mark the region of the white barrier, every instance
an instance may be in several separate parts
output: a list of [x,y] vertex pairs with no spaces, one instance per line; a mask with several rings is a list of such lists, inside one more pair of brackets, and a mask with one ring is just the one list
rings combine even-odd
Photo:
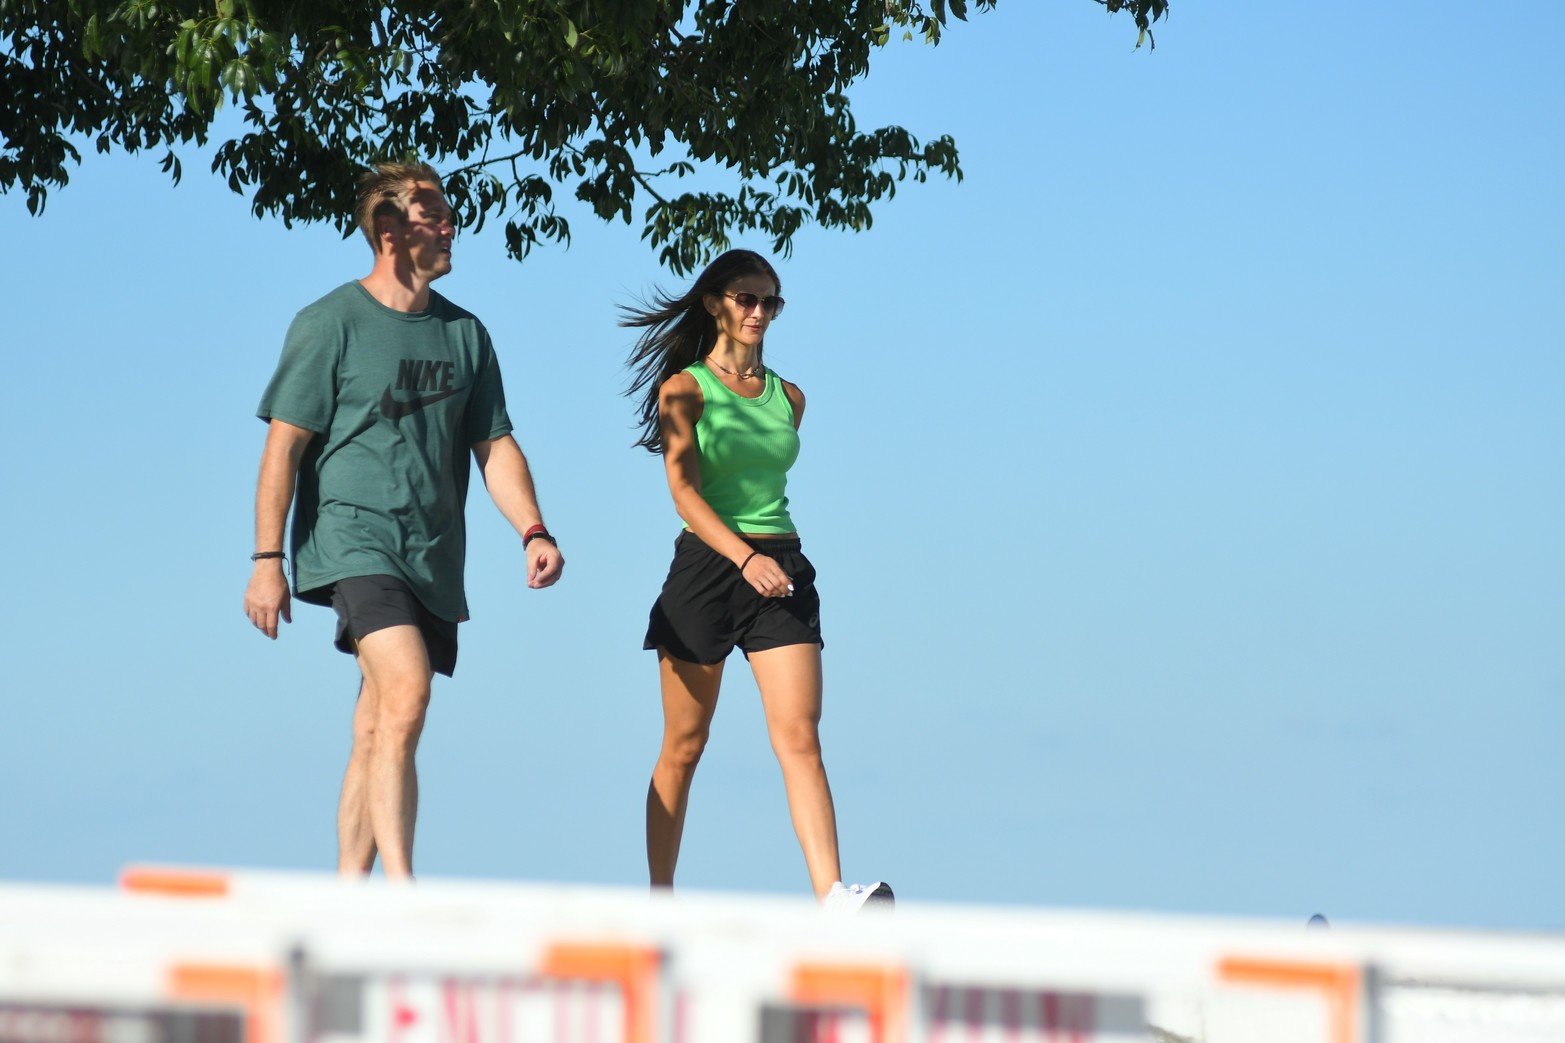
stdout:
[[830,918],[807,901],[716,895],[649,896],[640,890],[431,881],[410,888],[306,874],[189,870],[130,870],[121,890],[0,886],[0,1043],[798,1043],[1509,1043],[1565,1042],[1565,937],[1384,929],[1303,930],[1302,925],[1086,913],[901,905],[895,913]]

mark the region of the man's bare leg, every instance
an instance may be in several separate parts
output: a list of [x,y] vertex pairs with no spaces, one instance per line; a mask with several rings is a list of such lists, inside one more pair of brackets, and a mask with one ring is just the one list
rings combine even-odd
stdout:
[[358,659],[367,690],[374,691],[372,725],[373,735],[367,760],[366,801],[374,848],[378,852],[385,875],[391,879],[412,879],[412,854],[418,795],[415,754],[429,702],[432,673],[422,635],[415,625],[398,625],[373,632],[358,641]]
[[371,872],[376,856],[376,846],[369,816],[368,801],[369,764],[374,741],[374,729],[377,701],[373,687],[364,678],[356,704],[353,722],[353,743],[343,783],[338,812],[339,875],[358,878]]

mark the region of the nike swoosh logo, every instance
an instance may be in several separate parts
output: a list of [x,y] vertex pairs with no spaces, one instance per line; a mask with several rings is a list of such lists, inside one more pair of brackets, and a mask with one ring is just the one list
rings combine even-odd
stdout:
[[415,398],[405,402],[399,401],[392,397],[390,387],[384,393],[380,405],[383,415],[395,420],[421,410],[427,406],[457,394],[466,388],[457,388],[426,396]]

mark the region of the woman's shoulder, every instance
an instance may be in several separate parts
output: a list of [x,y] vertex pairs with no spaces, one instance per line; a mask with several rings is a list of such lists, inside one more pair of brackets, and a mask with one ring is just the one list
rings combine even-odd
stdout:
[[660,394],[671,394],[678,395],[690,393],[700,394],[700,383],[694,372],[690,368],[672,373],[663,383],[660,390]]
[[801,404],[804,400],[804,394],[799,385],[785,378],[773,371],[781,390],[793,402]]
[[682,370],[670,375],[659,388],[658,397],[660,408],[666,410],[672,406],[700,407],[704,400],[700,383],[694,374],[688,370]]
[[693,382],[693,384],[705,387],[718,379],[703,359],[699,359],[680,371],[673,376],[683,377]]
[[778,384],[789,405],[793,415],[795,428],[797,428],[802,417],[805,405],[805,397],[800,386],[777,375]]

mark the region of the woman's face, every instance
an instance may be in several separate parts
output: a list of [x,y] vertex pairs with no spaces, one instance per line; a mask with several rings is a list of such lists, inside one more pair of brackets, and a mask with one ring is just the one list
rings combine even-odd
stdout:
[[[735,279],[728,283],[722,294],[708,294],[704,296],[705,307],[715,320],[718,333],[743,346],[750,347],[760,344],[773,317],[772,303],[777,295],[777,285],[765,274],[750,274]],[[747,307],[734,298],[742,295]]]

